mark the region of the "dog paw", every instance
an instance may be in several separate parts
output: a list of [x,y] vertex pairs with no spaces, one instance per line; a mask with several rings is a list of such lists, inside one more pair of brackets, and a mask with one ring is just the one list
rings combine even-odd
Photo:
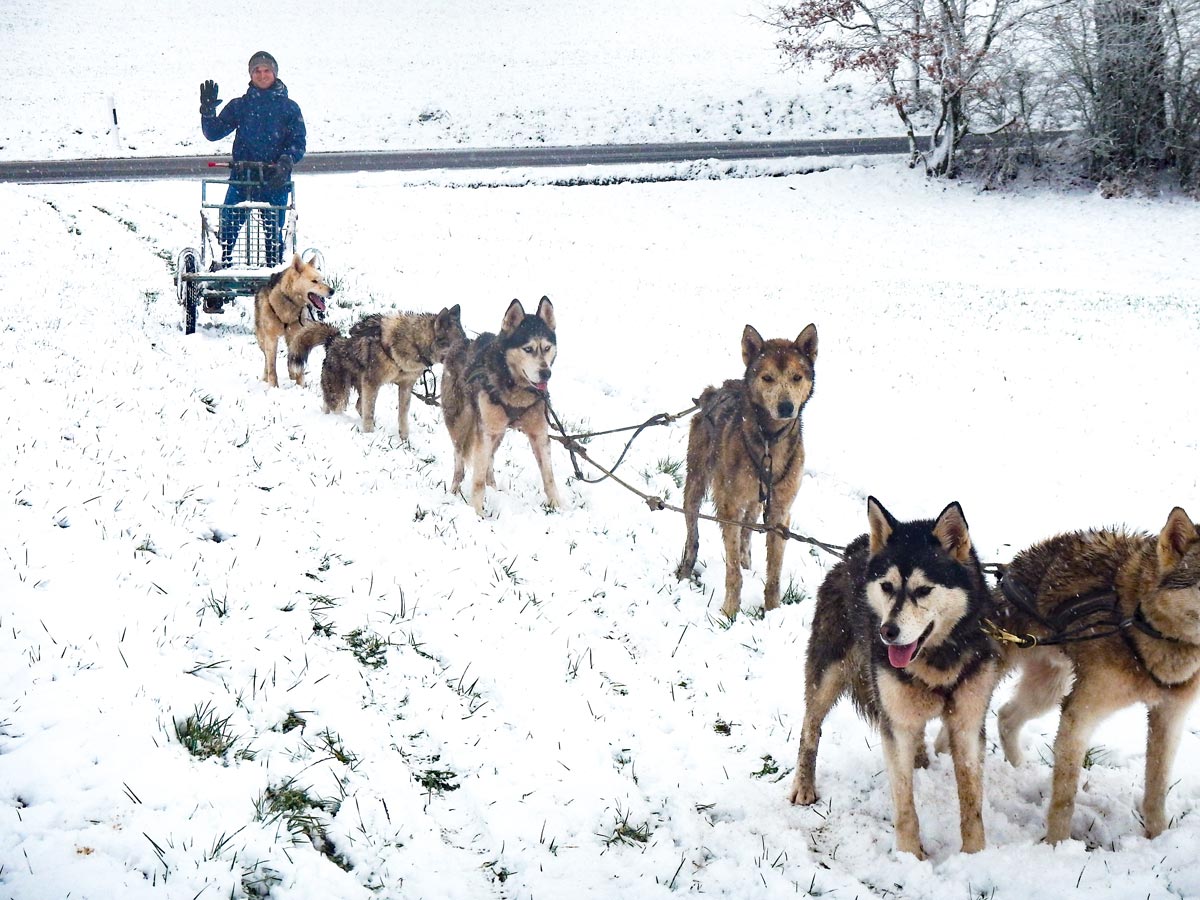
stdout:
[[1024,761],[1024,754],[1020,747],[1019,736],[1008,734],[1001,730],[1000,736],[1000,740],[1004,755],[1009,764],[1014,767],[1019,767],[1023,765]]
[[793,783],[788,795],[790,803],[794,805],[808,806],[814,804],[817,798],[813,785],[809,784],[802,784],[798,778]]
[[906,840],[897,838],[896,851],[899,853],[906,853],[910,854],[920,861],[924,861],[928,858],[926,853],[919,840]]
[[1147,838],[1153,839],[1159,836],[1167,827],[1167,819],[1164,812],[1160,812],[1154,813],[1144,813],[1144,831]]

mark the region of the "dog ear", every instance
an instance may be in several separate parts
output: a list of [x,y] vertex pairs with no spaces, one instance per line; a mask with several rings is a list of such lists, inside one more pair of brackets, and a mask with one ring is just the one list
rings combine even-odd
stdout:
[[761,355],[764,341],[759,332],[752,325],[746,324],[741,341],[741,346],[743,361],[747,367]]
[[794,343],[798,350],[812,361],[817,357],[817,332],[815,324],[809,324],[800,334],[796,339]]
[[960,505],[956,501],[949,504],[939,515],[933,526],[933,533],[943,548],[951,557],[964,564],[970,560],[972,546],[967,523]]
[[291,265],[294,270],[299,273],[304,271],[305,265],[299,254],[295,254]]
[[1175,507],[1171,512],[1165,525],[1158,538],[1157,550],[1160,572],[1169,571],[1179,564],[1191,544],[1200,539],[1200,534],[1188,515],[1181,507]]
[[883,549],[895,529],[897,522],[875,497],[869,496],[867,501],[870,553],[874,555]]
[[538,306],[536,314],[546,325],[552,331],[556,331],[556,323],[553,305],[547,296],[543,295]]
[[501,329],[501,333],[511,333],[521,324],[526,314],[522,305],[518,299],[514,299],[510,304],[503,318]]

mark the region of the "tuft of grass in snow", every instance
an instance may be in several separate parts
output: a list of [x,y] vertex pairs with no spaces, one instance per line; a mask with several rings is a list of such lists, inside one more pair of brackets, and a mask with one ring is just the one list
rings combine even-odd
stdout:
[[468,714],[462,717],[466,719],[473,716],[489,702],[477,691],[478,676],[469,684],[465,684],[465,677],[470,667],[469,663],[457,681],[447,681],[448,686],[456,693],[467,701]]
[[789,579],[786,589],[783,592],[780,601],[782,605],[791,605],[801,603],[808,599],[807,593],[793,580]]
[[642,475],[647,484],[652,483],[656,474],[663,474],[668,476],[672,481],[677,489],[682,489],[684,482],[684,460],[666,457],[658,460],[653,469],[643,470]]
[[761,778],[778,773],[779,768],[777,763],[769,753],[761,757],[763,764],[759,771],[751,773],[753,777]]
[[358,628],[347,634],[343,638],[348,648],[359,662],[366,666],[377,669],[386,665],[386,648],[391,645],[389,641],[362,628]]
[[523,583],[523,579],[519,576],[515,567],[518,558],[514,555],[513,559],[507,562],[500,562],[498,570],[493,569],[495,578],[494,583],[498,584],[505,578],[514,585],[519,585]]
[[307,720],[295,710],[290,710],[278,728],[281,733],[287,733],[297,728],[302,728],[307,724]]
[[602,838],[607,848],[616,844],[630,846],[646,845],[652,832],[648,821],[637,824],[631,824],[629,820],[630,813],[627,809],[623,812],[618,802],[616,809],[616,815],[612,832],[608,835],[597,833],[597,836]]
[[358,766],[360,761],[356,754],[346,749],[341,737],[330,729],[326,728],[318,736],[322,749],[338,762],[346,766],[353,772]]
[[340,804],[336,800],[314,797],[307,788],[299,787],[294,778],[288,778],[277,786],[270,786],[254,801],[255,821],[269,823],[281,822],[294,840],[307,838],[317,851],[348,872],[353,866],[337,851],[324,826],[320,815],[336,816]]
[[458,789],[461,785],[454,783],[458,776],[454,771],[447,769],[426,769],[419,773],[414,773],[414,777],[423,788],[430,794],[436,793],[440,794]]
[[201,612],[201,616],[205,610],[211,610],[219,618],[223,618],[227,616],[229,612],[229,601],[227,596],[218,598],[211,592],[204,602]]
[[224,756],[234,745],[238,739],[232,734],[230,727],[230,716],[220,717],[209,702],[196,707],[193,713],[181,721],[173,718],[174,732],[179,743],[192,755],[199,759]]

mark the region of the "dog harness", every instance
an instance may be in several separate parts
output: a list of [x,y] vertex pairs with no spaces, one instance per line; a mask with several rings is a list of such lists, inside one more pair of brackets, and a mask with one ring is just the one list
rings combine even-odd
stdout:
[[509,425],[513,424],[532,408],[540,403],[546,403],[547,393],[532,387],[517,388],[514,382],[508,390],[523,390],[536,395],[532,403],[522,407],[518,407],[504,401],[501,395],[501,389],[491,382],[485,369],[481,367],[471,373],[466,379],[468,383],[477,382],[480,390],[487,394],[489,401],[503,409],[507,417]]
[[1142,670],[1158,687],[1165,689],[1176,686],[1159,678],[1148,666],[1129,630],[1134,629],[1153,639],[1172,643],[1190,645],[1185,641],[1164,634],[1151,624],[1139,604],[1131,616],[1121,615],[1118,594],[1114,588],[1101,587],[1078,595],[1070,599],[1051,617],[1043,616],[1036,608],[1032,591],[1007,573],[1000,581],[1001,592],[1013,607],[1032,618],[1050,632],[1045,638],[1032,634],[1016,635],[988,620],[984,620],[982,630],[992,638],[1025,649],[1041,646],[1051,646],[1093,640],[1119,635]]
[[798,427],[799,419],[790,419],[787,424],[773,433],[769,433],[759,424],[757,432],[762,441],[762,451],[760,455],[756,452],[758,448],[752,446],[744,420],[739,430],[748,456],[753,464],[759,481],[759,502],[763,504],[763,523],[769,525],[774,484],[778,480],[787,479],[795,460],[795,453],[789,455],[783,470],[777,477],[773,471],[772,448],[776,443]]

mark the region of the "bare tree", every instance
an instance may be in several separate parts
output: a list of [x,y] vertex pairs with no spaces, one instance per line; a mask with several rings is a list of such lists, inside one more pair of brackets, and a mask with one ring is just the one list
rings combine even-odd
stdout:
[[1095,87],[1093,120],[1095,124],[1093,159],[1096,174],[1102,176],[1163,166],[1166,156],[1166,129],[1165,80],[1166,48],[1161,16],[1161,0],[1094,0],[1095,44],[1094,59]]
[[[1013,110],[1013,103],[996,102],[997,96],[1011,88],[1011,60],[1025,27],[1036,17],[1063,0],[804,0],[775,9],[771,23],[784,32],[776,44],[791,64],[827,64],[831,73],[854,71],[867,73],[881,88],[880,100],[895,109],[909,138],[912,165],[922,163],[930,175],[953,175],[960,143],[972,129],[989,131],[1024,124],[1016,119],[996,120],[996,110]],[[928,123],[931,132],[928,147],[919,147],[918,126]]]
[[1164,68],[1166,109],[1168,125],[1166,140],[1168,159],[1178,168],[1182,183],[1193,189],[1200,188],[1200,3],[1195,0],[1167,0],[1164,12],[1164,25],[1166,60]]
[[1117,185],[1174,166],[1185,186],[1200,187],[1200,11],[1199,0],[1073,0],[1046,20],[1043,33],[1050,51],[1040,58],[1046,72],[1055,72],[1072,99],[1082,125],[1091,176]]

